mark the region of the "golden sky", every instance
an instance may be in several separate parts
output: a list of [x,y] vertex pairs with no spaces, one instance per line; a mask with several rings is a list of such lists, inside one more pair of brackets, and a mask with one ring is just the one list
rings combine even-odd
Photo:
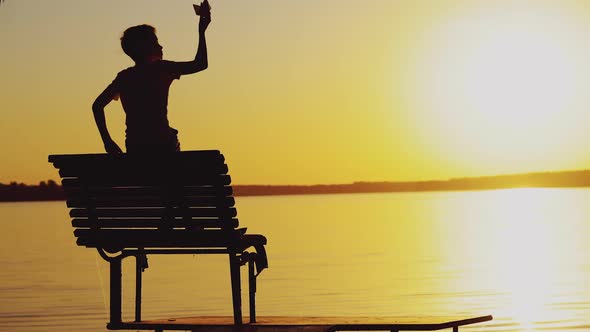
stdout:
[[[214,19],[208,31],[209,68],[204,72],[182,78],[172,84],[169,105],[170,124],[179,130],[182,150],[219,149],[225,154],[235,184],[300,184],[433,179],[520,172],[590,168],[590,1],[387,0],[210,0]],[[6,0],[0,7],[0,152],[0,182],[16,181],[34,183],[58,176],[46,159],[50,153],[102,153],[102,144],[89,106],[119,71],[133,64],[120,49],[119,38],[125,27],[145,23],[156,26],[166,59],[182,61],[193,59],[197,42],[197,21],[189,1],[121,0],[85,1],[62,0]],[[124,147],[124,114],[118,101],[106,107],[107,122],[113,138]]]

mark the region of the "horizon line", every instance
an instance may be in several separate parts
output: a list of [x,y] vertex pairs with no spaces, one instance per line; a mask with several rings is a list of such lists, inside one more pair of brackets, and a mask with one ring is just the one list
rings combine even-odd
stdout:
[[[491,178],[515,176],[552,174],[557,173],[575,173],[590,172],[590,169],[570,169],[559,171],[553,170],[522,172],[501,173],[490,175],[461,176],[445,178],[444,179],[438,178],[439,179],[434,178],[413,180],[379,180],[373,181],[359,180],[355,180],[351,182],[341,183],[325,183],[303,184],[231,184],[234,186],[299,186],[303,187],[308,186],[320,186],[343,185],[366,184],[389,183],[408,183],[431,182],[449,182],[458,180]],[[58,184],[62,181],[59,180],[51,179],[41,180],[36,183],[31,184],[29,183],[15,181],[13,180],[6,183],[0,181],[0,185],[10,185],[14,184],[32,186],[39,185],[43,182],[47,183],[52,181]]]

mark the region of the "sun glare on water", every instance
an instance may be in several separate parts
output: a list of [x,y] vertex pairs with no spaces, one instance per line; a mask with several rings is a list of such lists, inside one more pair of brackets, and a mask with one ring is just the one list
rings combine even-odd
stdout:
[[424,135],[436,143],[438,149],[458,160],[468,163],[475,161],[493,164],[503,160],[519,170],[534,169],[535,165],[555,165],[556,155],[576,158],[575,146],[584,130],[581,124],[588,121],[586,91],[590,69],[587,61],[590,51],[587,41],[590,29],[587,23],[577,16],[574,8],[561,8],[557,2],[552,6],[545,2],[532,2],[525,6],[503,1],[463,10],[433,24],[418,42],[418,47],[409,95]]
[[506,315],[512,317],[520,326],[523,331],[533,331],[536,322],[564,319],[561,317],[556,317],[551,309],[551,304],[554,300],[555,289],[559,281],[559,274],[562,257],[564,244],[554,243],[555,236],[559,231],[559,224],[555,224],[548,217],[553,215],[550,208],[554,203],[549,200],[553,197],[545,194],[543,190],[533,189],[518,189],[504,192],[496,197],[496,204],[502,208],[492,212],[491,217],[495,223],[504,222],[504,227],[498,227],[490,236],[495,239],[497,244],[493,250],[495,259],[491,262],[500,273],[496,275],[499,288],[506,294]]
[[[470,260],[472,265],[482,267],[479,273],[467,276],[460,282],[464,284],[475,283],[477,288],[488,287],[490,292],[497,294],[494,306],[501,309],[494,312],[496,317],[508,317],[512,327],[520,331],[537,331],[542,326],[560,325],[574,320],[572,311],[560,310],[562,303],[573,303],[579,300],[561,297],[564,288],[579,284],[578,275],[564,273],[580,259],[580,249],[586,241],[585,237],[577,226],[586,223],[583,204],[577,197],[575,191],[566,193],[557,189],[514,189],[484,192],[469,206],[461,206],[453,218],[463,218],[472,222],[464,223],[457,239],[461,245],[449,244],[453,251],[451,255]],[[565,218],[569,220],[563,223],[555,222]]]

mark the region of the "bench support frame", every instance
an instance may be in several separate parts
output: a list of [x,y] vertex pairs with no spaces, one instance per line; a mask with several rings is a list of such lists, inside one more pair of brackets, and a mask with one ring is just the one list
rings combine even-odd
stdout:
[[256,307],[255,303],[256,283],[256,278],[254,262],[256,254],[248,252],[239,253],[234,250],[228,249],[140,249],[124,250],[115,257],[107,255],[105,251],[99,248],[98,251],[101,257],[110,263],[110,320],[107,325],[109,329],[116,329],[122,325],[122,260],[127,257],[131,256],[135,257],[136,266],[135,309],[135,317],[134,321],[138,323],[142,320],[141,314],[142,302],[142,274],[147,266],[147,254],[228,254],[229,258],[232,293],[232,300],[234,324],[239,326],[243,324],[241,307],[242,303],[240,267],[247,264],[248,266],[249,300],[249,323],[256,323]]
[[122,258],[115,258],[110,261],[110,320],[111,324],[117,324],[122,322],[122,301],[121,297],[122,291]]
[[241,295],[241,286],[240,267],[240,263],[238,255],[234,252],[229,252],[229,259],[231,279],[232,299],[233,307],[234,325],[242,325]]

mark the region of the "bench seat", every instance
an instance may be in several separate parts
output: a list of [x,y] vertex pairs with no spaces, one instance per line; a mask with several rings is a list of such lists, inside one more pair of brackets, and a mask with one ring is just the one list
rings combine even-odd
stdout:
[[74,231],[74,235],[78,238],[76,242],[78,245],[93,248],[105,248],[109,252],[114,252],[128,249],[183,248],[223,248],[232,247],[239,251],[243,251],[250,247],[262,246],[266,244],[266,239],[263,235],[249,234],[241,234],[241,232],[228,232],[221,230],[207,230],[193,231],[170,229],[172,230],[144,229],[127,230],[115,229],[81,229],[79,228]]

